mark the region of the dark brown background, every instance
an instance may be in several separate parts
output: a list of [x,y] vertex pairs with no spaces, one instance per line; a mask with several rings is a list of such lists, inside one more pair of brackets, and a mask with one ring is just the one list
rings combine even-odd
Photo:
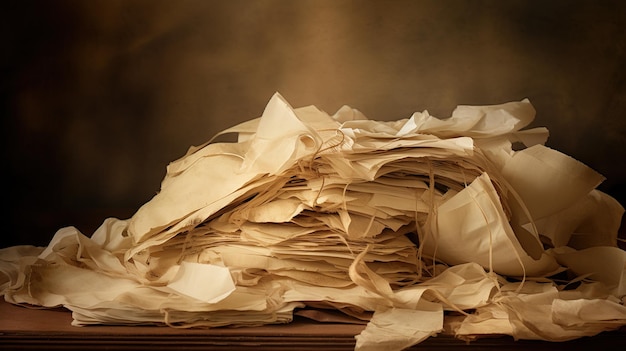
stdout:
[[313,104],[331,113],[346,103],[373,119],[396,120],[426,109],[435,116],[447,118],[457,104],[492,104],[529,98],[538,112],[533,126],[547,126],[551,132],[548,145],[580,160],[608,177],[600,188],[624,202],[626,129],[626,1],[429,1],[263,0],[251,1],[59,0],[55,1],[5,1],[0,5],[2,54],[0,58],[4,191],[0,247],[18,244],[45,245],[60,226],[75,225],[88,236],[105,217],[127,218],[158,191],[167,163],[183,155],[189,146],[200,144],[225,127],[259,116],[272,94],[278,91],[295,107]]

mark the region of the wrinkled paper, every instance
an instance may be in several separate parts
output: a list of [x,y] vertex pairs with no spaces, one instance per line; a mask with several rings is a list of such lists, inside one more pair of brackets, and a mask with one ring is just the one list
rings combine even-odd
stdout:
[[515,338],[564,341],[625,326],[626,253],[617,247],[617,233],[624,210],[616,200],[596,189],[604,177],[578,161],[544,145],[549,135],[546,128],[523,129],[533,121],[536,112],[528,100],[489,106],[459,106],[449,118],[436,118],[425,111],[397,121],[374,121],[345,105],[332,116],[312,106],[293,109],[278,92],[272,97],[262,115],[217,134],[238,134],[236,143],[213,142],[191,147],[185,155],[169,164],[159,192],[129,219],[109,218],[89,237],[73,227],[60,228],[47,247],[18,246],[0,249],[0,292],[9,303],[49,307],[64,306],[73,312],[73,325],[110,324],[161,324],[176,327],[254,326],[290,322],[297,311],[315,308],[330,309],[368,324],[356,338],[356,350],[401,350],[442,332],[467,340],[497,334],[510,335]]

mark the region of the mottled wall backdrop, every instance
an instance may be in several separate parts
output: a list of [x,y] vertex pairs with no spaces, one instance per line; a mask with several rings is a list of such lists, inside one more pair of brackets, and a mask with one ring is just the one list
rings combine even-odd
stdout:
[[227,0],[219,1],[95,0],[73,1],[3,1],[0,12],[2,17],[1,82],[3,122],[4,223],[2,227],[2,246],[23,243],[45,245],[60,226],[75,225],[88,236],[107,215],[125,219],[157,192],[167,164],[228,126],[259,116],[272,94],[278,91],[295,107],[313,104],[332,114],[344,104],[360,109],[368,118],[385,120],[407,118],[415,111],[427,110],[437,117],[448,117],[457,104],[492,104],[529,98],[539,112],[533,126],[547,126],[552,133],[548,145],[581,160],[608,177],[601,188],[624,202],[626,129],[626,1],[465,1]]

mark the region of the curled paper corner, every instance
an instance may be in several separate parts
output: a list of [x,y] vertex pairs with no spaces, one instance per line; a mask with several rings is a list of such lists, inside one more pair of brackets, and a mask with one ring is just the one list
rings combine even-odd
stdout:
[[206,264],[190,262],[182,262],[175,276],[166,287],[179,294],[199,300],[208,303],[217,303],[230,295],[235,289],[235,285],[233,281],[228,268],[211,264]]
[[320,145],[321,141],[316,131],[306,123],[302,121],[294,109],[279,93],[275,93],[266,106],[258,125],[255,133],[250,139],[250,147],[245,153],[240,172],[250,172],[274,174],[279,174],[291,165],[295,160],[314,153]]

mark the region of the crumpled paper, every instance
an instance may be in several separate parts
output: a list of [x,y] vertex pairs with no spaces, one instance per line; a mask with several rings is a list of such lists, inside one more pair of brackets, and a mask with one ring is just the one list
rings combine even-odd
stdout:
[[73,227],[59,229],[47,247],[18,246],[0,249],[0,291],[7,302],[48,307],[64,306],[73,312],[73,325],[108,324],[161,324],[177,327],[253,326],[274,323],[289,323],[298,310],[323,307],[369,323],[356,340],[355,350],[402,350],[440,332],[468,340],[498,333],[516,338],[561,341],[617,329],[626,324],[624,302],[626,253],[617,247],[617,232],[624,210],[616,200],[596,189],[604,177],[576,160],[544,145],[549,135],[546,128],[523,129],[533,121],[536,112],[528,100],[489,106],[459,106],[449,118],[438,118],[421,111],[406,119],[385,122],[370,120],[357,110],[344,106],[331,116],[313,106],[293,109],[278,92],[271,98],[262,116],[218,133],[239,135],[235,143],[217,143],[210,139],[169,164],[159,192],[129,219],[108,218],[90,237]]

